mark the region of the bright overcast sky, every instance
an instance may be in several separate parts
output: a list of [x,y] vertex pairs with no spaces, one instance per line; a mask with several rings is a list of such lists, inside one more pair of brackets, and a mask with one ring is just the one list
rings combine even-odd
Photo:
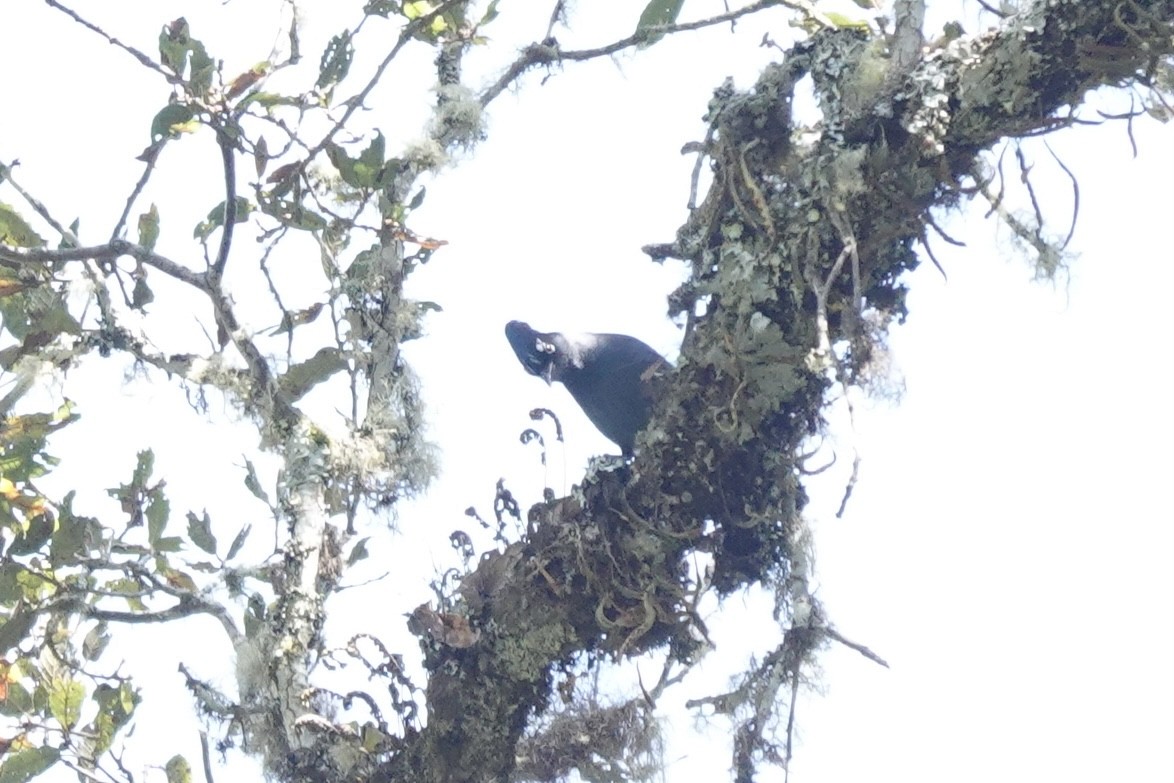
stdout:
[[[1123,122],[1056,134],[1048,142],[1080,182],[1080,206],[1070,271],[1054,283],[1034,283],[1030,262],[979,204],[940,219],[967,247],[934,246],[948,279],[928,264],[910,277],[910,319],[893,333],[894,360],[908,390],[899,404],[858,399],[855,433],[838,413],[825,450],[838,464],[812,484],[821,596],[839,630],[890,661],[887,671],[842,648],[827,653],[821,694],[803,697],[792,781],[855,781],[1174,781],[1174,307],[1174,257],[1169,238],[1174,209],[1174,130],[1138,119],[1135,158]],[[370,575],[389,570],[394,576],[331,599],[331,638],[366,629],[411,647],[401,614],[430,597],[426,579],[454,563],[447,539],[470,504],[490,515],[494,483],[502,476],[526,505],[539,499],[544,481],[561,493],[577,480],[588,455],[611,450],[560,389],[549,390],[519,367],[500,330],[510,318],[526,319],[541,330],[628,331],[674,357],[681,332],[663,316],[681,269],[648,263],[639,246],[669,240],[684,218],[692,160],[678,150],[705,133],[700,119],[712,89],[730,74],[743,89],[776,51],[757,47],[765,30],[782,43],[789,34],[781,10],[761,20],[672,39],[644,52],[558,70],[543,87],[537,74],[491,107],[487,141],[429,186],[412,229],[450,241],[411,282],[413,294],[444,306],[427,321],[428,336],[408,349],[423,382],[444,472],[427,498],[399,510],[400,538],[374,542]],[[8,76],[0,160],[21,159],[20,180],[67,220],[81,214],[83,241],[102,241],[139,169],[133,161],[168,90],[128,59],[35,0],[6,0],[0,10],[0,67]],[[80,489],[75,509],[112,514],[103,489],[127,480],[137,448],[154,446],[176,510],[208,506],[222,541],[264,512],[239,498],[241,453],[256,446],[247,427],[196,421],[175,392],[131,386],[94,357],[57,388],[80,403],[83,420],[59,440],[61,486]],[[731,598],[729,616],[710,621],[719,648],[701,674],[667,699],[670,780],[722,780],[729,761],[720,723],[700,742],[673,703],[720,689],[747,653],[769,649],[757,596]],[[225,24],[243,4],[86,1],[77,10],[150,54],[160,26],[181,14],[231,72],[264,58],[276,36],[247,37],[273,23],[275,2],[253,2],[254,22]],[[213,146],[206,140],[169,149],[158,196],[173,253],[192,263],[189,228],[217,201]],[[374,96],[366,120],[397,142],[417,135],[425,116],[426,57]],[[500,25],[489,31],[498,51],[470,60],[471,73],[489,75],[521,42],[543,35],[547,12],[523,18],[530,4],[505,1]],[[1073,206],[1071,186],[1042,144],[1028,147],[1053,234],[1066,234]],[[562,413],[568,441],[544,470],[517,438],[536,405]],[[591,4],[579,3],[564,46],[599,45],[629,33],[639,10],[599,20]],[[326,38],[354,19],[315,1],[304,45],[314,63]],[[863,459],[859,482],[842,520],[835,517],[854,448]],[[174,660],[155,651],[159,679],[177,688]],[[147,703],[136,742],[151,734],[147,718],[173,712]],[[686,2],[690,18],[721,10],[721,2]],[[196,659],[196,669],[227,679],[231,668]],[[322,412],[347,406],[346,399],[319,399]],[[164,743],[149,763],[164,762],[176,746]],[[195,736],[187,729],[177,742],[191,755]],[[236,262],[246,264],[250,248],[240,243]]]

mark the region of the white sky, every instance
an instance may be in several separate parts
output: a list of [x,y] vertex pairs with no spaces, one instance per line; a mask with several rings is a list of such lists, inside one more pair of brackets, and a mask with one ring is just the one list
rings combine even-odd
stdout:
[[[928,264],[911,277],[910,318],[891,341],[908,390],[901,404],[859,403],[855,436],[837,420],[832,443],[840,463],[812,485],[821,596],[839,630],[888,659],[891,671],[835,647],[825,657],[824,696],[804,696],[793,781],[970,781],[1170,781],[1174,776],[1174,312],[1169,224],[1174,213],[1174,131],[1140,120],[1133,127],[1141,156],[1134,160],[1123,123],[1057,134],[1048,141],[1080,181],[1080,212],[1070,277],[1055,284],[1032,284],[1030,266],[980,207],[944,218],[966,249],[935,245],[949,281]],[[364,629],[411,649],[400,615],[429,597],[425,581],[452,562],[447,539],[469,504],[490,516],[494,482],[501,476],[526,504],[537,500],[544,480],[560,493],[576,480],[587,457],[613,448],[589,426],[562,389],[549,390],[518,367],[500,329],[512,317],[546,330],[624,331],[674,356],[680,333],[662,314],[680,269],[649,264],[639,246],[670,239],[684,216],[691,162],[677,151],[704,133],[699,119],[712,88],[729,74],[744,88],[774,52],[756,47],[766,28],[781,43],[789,34],[779,11],[763,20],[669,40],[644,53],[568,67],[540,87],[537,74],[491,108],[488,140],[433,183],[412,228],[450,241],[412,281],[413,294],[445,307],[427,321],[428,337],[408,349],[424,385],[444,472],[427,498],[399,510],[400,537],[375,540],[365,574],[394,576],[331,599],[332,638]],[[126,57],[33,0],[10,0],[0,8],[0,69],[9,74],[7,107],[0,125],[0,161],[20,157],[19,180],[67,220],[81,214],[84,241],[103,241],[138,170],[131,160],[146,145],[149,122],[168,91]],[[120,387],[121,375],[94,358],[62,381],[59,391],[78,400],[84,419],[55,442],[61,486],[79,488],[78,509],[113,514],[103,490],[128,478],[136,449],[153,444],[176,512],[207,506],[222,542],[261,513],[240,496],[241,456],[257,439],[223,410],[201,423],[166,385]],[[758,597],[749,596],[709,620],[719,647],[701,674],[663,703],[671,727],[668,780],[723,780],[728,762],[721,723],[700,740],[671,705],[719,688],[748,651],[767,650]],[[243,49],[244,36],[271,25],[275,3],[253,2],[251,23],[223,21],[247,10],[241,5],[85,1],[76,9],[151,54],[160,25],[181,14],[231,72],[265,58],[272,38]],[[168,151],[154,198],[163,210],[164,251],[197,264],[188,233],[218,199],[214,147],[206,137]],[[376,93],[368,119],[394,142],[416,136],[427,109],[418,92],[430,81],[425,56]],[[505,2],[492,49],[469,60],[472,74],[491,74],[519,43],[544,33],[546,10],[529,19]],[[569,439],[544,472],[517,436],[538,404],[559,410]],[[193,728],[174,719],[177,735],[151,740],[174,707],[146,704],[134,743],[148,742],[142,763],[162,764],[177,746],[196,759]],[[175,689],[175,633],[142,632],[140,649],[127,651],[128,669]],[[1072,192],[1048,154],[1037,144],[1035,175],[1056,234],[1067,230]],[[582,6],[563,45],[592,46],[625,35],[638,12],[599,19]],[[355,18],[312,3],[305,52],[314,64],[326,38]],[[197,671],[228,681],[228,648],[217,643],[186,659]],[[834,519],[853,445],[865,461],[845,518]],[[318,396],[321,412],[347,406],[344,399]],[[721,3],[697,1],[685,12],[700,17]],[[173,339],[200,333],[187,316]],[[238,242],[236,264],[248,265],[248,246]]]

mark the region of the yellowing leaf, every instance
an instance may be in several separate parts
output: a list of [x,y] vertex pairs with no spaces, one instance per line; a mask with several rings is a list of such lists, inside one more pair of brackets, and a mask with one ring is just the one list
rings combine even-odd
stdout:
[[154,249],[159,236],[159,212],[157,207],[153,202],[148,211],[140,215],[138,219],[139,244],[148,250]]
[[165,770],[168,783],[191,783],[191,770],[190,763],[181,755],[175,755],[165,764]]
[[72,729],[77,723],[80,717],[81,707],[85,694],[82,684],[69,677],[61,677],[53,680],[50,685],[49,704],[51,714],[64,729]]
[[17,212],[7,205],[0,201],[0,241],[13,246],[30,248],[43,246],[45,242]]
[[403,4],[403,13],[406,18],[410,20],[414,20],[432,11],[434,7],[431,3],[426,0],[418,0],[413,2],[407,2]]
[[855,19],[846,15],[836,12],[829,12],[825,14],[827,20],[840,29],[858,29],[867,30],[869,26],[867,20],[861,19]]
[[0,297],[3,297],[18,293],[29,288],[29,284],[22,281],[10,278],[0,278]]

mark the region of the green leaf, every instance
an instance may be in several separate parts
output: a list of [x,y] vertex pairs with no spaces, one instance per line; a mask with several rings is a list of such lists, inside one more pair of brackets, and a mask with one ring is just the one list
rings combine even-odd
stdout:
[[262,137],[255,142],[253,154],[255,171],[258,177],[262,176],[267,168],[270,158],[266,138]]
[[35,602],[40,600],[51,591],[50,583],[39,574],[28,570],[21,570],[16,574],[16,579],[21,588],[22,594],[26,601]]
[[[438,14],[431,19],[426,29],[422,29],[415,35],[416,39],[432,42],[436,41],[441,34],[453,27],[453,22],[458,22],[459,13],[452,16],[448,12]],[[427,0],[416,0],[412,2],[405,2],[402,7],[402,13],[410,22],[432,13],[437,9],[437,5]],[[449,9],[458,13],[461,9],[459,5]]]
[[190,42],[190,28],[185,18],[181,17],[164,27],[159,36],[158,43],[162,63],[177,75],[182,76],[185,69]]
[[32,319],[29,331],[54,337],[63,333],[77,335],[81,333],[81,327],[78,321],[69,312],[63,299],[55,298],[45,309],[38,312],[30,312]]
[[854,18],[838,12],[827,12],[825,15],[827,19],[839,29],[856,29],[866,31],[870,28],[867,19],[858,18]]
[[169,518],[169,502],[160,489],[156,487],[148,492],[145,513],[148,529],[148,541],[155,547],[161,539]]
[[359,178],[355,170],[355,161],[346,152],[342,146],[334,142],[328,142],[326,149],[327,155],[331,162],[339,172],[341,178],[344,182],[353,187],[363,187],[359,182]]
[[192,94],[198,97],[205,97],[210,90],[215,69],[215,62],[208,54],[202,42],[191,37],[191,31],[188,22],[182,17],[175,20],[163,28],[158,39],[161,60],[164,65],[186,81]]
[[28,520],[26,529],[21,532],[9,546],[8,555],[26,555],[39,552],[45,543],[49,541],[55,530],[55,521],[50,515],[41,513]]
[[147,283],[145,273],[136,277],[132,293],[132,307],[137,310],[143,310],[144,307],[154,301],[154,295],[152,290]]
[[98,622],[86,635],[83,641],[82,648],[83,656],[90,661],[96,661],[101,655],[110,641],[110,637],[106,622]]
[[377,131],[376,135],[365,150],[361,153],[357,162],[363,172],[371,172],[373,178],[377,176],[384,164],[386,155],[386,142],[382,133]]
[[49,432],[50,417],[46,414],[29,414],[22,416],[13,416],[6,419],[0,429],[0,441],[4,446],[4,454],[0,459],[0,473],[5,481],[12,482],[27,481],[35,475],[44,472],[41,463],[46,438]]
[[[29,321],[28,310],[28,297],[21,292],[10,296],[0,297],[0,320],[4,329],[8,331],[16,340],[23,340],[26,335]],[[11,365],[19,356],[19,346],[11,346],[8,350],[14,351],[16,355],[12,357],[11,361],[3,365],[5,369],[9,369]]]
[[145,556],[151,553],[150,548],[135,544],[130,544],[117,540],[110,543],[111,553],[129,555],[137,557]]
[[266,606],[264,601],[259,594],[254,593],[249,597],[243,619],[246,637],[250,639],[255,638],[255,634],[264,627],[266,615]]
[[[267,494],[261,484],[253,462],[246,458],[246,469],[245,486],[253,495],[267,504],[271,505]],[[229,555],[230,560],[233,555]]]
[[64,502],[58,506],[57,531],[53,534],[50,549],[50,562],[55,568],[65,565],[71,565],[87,555],[96,543],[101,540],[101,527],[94,518],[76,516]]
[[81,706],[86,694],[82,684],[67,676],[55,678],[50,682],[49,699],[50,712],[60,725],[67,730],[72,729],[77,723],[80,718]]
[[366,559],[369,555],[367,545],[368,537],[365,537],[356,542],[348,556],[346,562],[348,566],[353,565],[361,560]]
[[155,142],[165,138],[177,138],[180,134],[193,131],[198,124],[192,124],[196,114],[190,107],[180,104],[169,104],[159,111],[152,120],[151,127],[151,140]]
[[268,198],[261,201],[261,209],[264,213],[277,219],[284,224],[293,228],[310,231],[317,231],[326,227],[329,223],[325,218],[298,202],[275,198]]
[[193,38],[190,48],[191,53],[190,62],[190,73],[188,77],[188,83],[193,93],[200,97],[205,97],[210,90],[215,72],[215,61],[208,55],[203,43]]
[[[75,218],[69,226],[69,234],[73,237],[77,237],[80,231],[80,218]],[[71,248],[77,246],[73,239],[63,235],[59,243],[59,249]]]
[[153,202],[148,211],[141,214],[138,219],[139,244],[148,250],[154,250],[159,236],[159,212],[157,207]]
[[141,698],[138,693],[129,682],[125,681],[121,683],[119,691],[119,701],[122,711],[129,717],[140,702]]
[[495,20],[499,14],[498,8],[499,0],[491,0],[477,27],[485,25]]
[[354,49],[350,31],[345,31],[332,38],[322,56],[320,63],[320,72],[316,84],[318,88],[324,90],[341,82],[347,76],[354,54]]
[[[223,226],[226,202],[222,201],[209,212],[207,218],[196,226],[193,232],[193,237],[202,241],[207,239],[216,229]],[[235,200],[236,206],[234,224],[246,222],[254,210],[254,204],[244,196],[237,196]]]
[[21,682],[9,681],[7,685],[7,693],[6,698],[0,701],[0,714],[15,716],[21,716],[27,719],[28,715],[34,708],[32,696],[27,689]]
[[99,708],[95,727],[98,735],[95,745],[96,755],[106,751],[111,745],[114,734],[129,721],[139,700],[130,685],[124,682],[117,688],[105,683],[101,683],[95,687],[92,698]]
[[211,524],[209,515],[205,510],[202,517],[198,517],[190,510],[187,514],[188,526],[188,536],[197,547],[210,554],[215,555],[217,548],[217,541],[211,530]]
[[55,748],[48,746],[42,746],[37,748],[30,748],[8,754],[0,766],[0,783],[25,783],[52,767],[60,759],[60,752]]
[[299,96],[293,96],[261,91],[247,94],[237,105],[237,110],[240,111],[252,103],[256,103],[265,108],[271,108],[282,105],[289,106],[300,106],[304,104],[304,99]]
[[245,524],[234,538],[225,559],[231,561],[239,552],[246,540],[251,530],[251,525]]
[[194,580],[188,573],[164,565],[160,565],[160,573],[164,578],[172,587],[190,592],[196,592],[198,588]]
[[97,713],[86,728],[85,737],[78,749],[78,757],[83,760],[83,766],[90,767],[99,756],[107,751],[112,745],[115,732],[111,715],[107,712],[102,711]]
[[184,549],[184,540],[178,536],[164,536],[153,543],[152,550],[157,553],[178,552]]
[[0,655],[4,655],[23,641],[33,626],[37,616],[35,612],[26,611],[21,605],[17,607],[9,619],[0,626]]
[[291,366],[278,380],[279,389],[291,400],[298,400],[311,390],[316,385],[326,380],[338,372],[346,368],[348,364],[337,347],[324,347],[308,360]]
[[358,158],[351,158],[343,147],[332,142],[327,147],[328,156],[336,168],[344,182],[356,188],[365,188],[382,187],[386,178],[385,165],[386,143],[382,133],[377,133],[366,149],[361,152]]
[[635,33],[647,35],[639,45],[639,48],[646,48],[654,44],[664,36],[664,32],[652,32],[653,28],[672,24],[677,20],[683,5],[683,0],[650,0],[641,15]]
[[18,575],[23,571],[24,567],[6,557],[0,564],[0,606],[12,606],[20,597],[22,593],[18,579]]
[[165,770],[168,783],[191,783],[191,768],[189,762],[181,755],[176,754],[165,764]]
[[421,206],[426,195],[426,187],[422,186],[417,193],[413,196],[408,205],[408,210],[414,210]]
[[119,578],[108,582],[104,585],[104,589],[112,593],[123,595],[132,611],[143,612],[146,608],[141,596],[144,592],[143,586],[133,579],[127,578]]
[[410,20],[414,20],[434,10],[433,4],[424,0],[417,0],[404,3],[403,8],[403,13],[406,18]]
[[154,455],[152,449],[147,449],[137,453],[136,467],[132,476],[132,485],[137,488],[143,488],[153,472],[154,460]]
[[0,242],[15,247],[33,248],[45,246],[45,242],[22,217],[12,208],[0,201]]

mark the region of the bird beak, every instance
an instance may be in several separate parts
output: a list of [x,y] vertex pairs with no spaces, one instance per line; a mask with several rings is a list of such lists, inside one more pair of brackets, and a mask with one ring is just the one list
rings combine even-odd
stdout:
[[549,361],[545,367],[540,375],[540,376],[548,385],[552,385],[552,375],[554,363]]

